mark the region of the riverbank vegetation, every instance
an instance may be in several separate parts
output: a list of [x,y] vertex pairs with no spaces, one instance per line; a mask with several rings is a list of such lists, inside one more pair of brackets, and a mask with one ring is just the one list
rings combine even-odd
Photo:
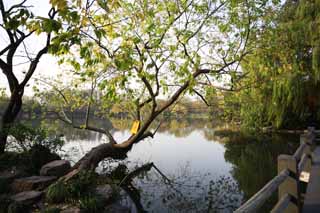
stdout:
[[296,2],[290,1],[286,1],[282,7],[272,7],[263,19],[272,25],[266,25],[255,33],[256,44],[258,46],[241,62],[241,66],[245,74],[245,78],[234,79],[235,83],[232,91],[225,92],[224,98],[225,102],[224,106],[229,112],[229,119],[233,119],[241,123],[242,127],[254,130],[264,127],[268,127],[278,129],[302,129],[309,125],[316,125],[319,121],[319,105],[320,101],[319,92],[319,75],[320,71],[319,64],[320,59],[319,38],[319,3],[316,1],[302,1]]

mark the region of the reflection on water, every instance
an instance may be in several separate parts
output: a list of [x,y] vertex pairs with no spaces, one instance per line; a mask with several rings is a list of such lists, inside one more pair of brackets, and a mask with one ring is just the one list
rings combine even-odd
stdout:
[[[138,189],[142,208],[150,212],[231,212],[257,191],[276,174],[276,160],[279,153],[291,153],[296,149],[298,137],[279,136],[267,137],[248,137],[235,132],[229,132],[217,131],[220,124],[201,119],[182,119],[163,122],[159,130],[153,139],[147,139],[135,145],[124,162],[130,170],[147,162],[153,162],[171,181],[169,185],[158,172],[153,169],[133,181],[133,185]],[[103,135],[82,130],[75,130],[70,127],[59,124],[55,130],[65,134],[67,142],[63,148],[67,157],[73,161],[77,160],[93,147],[107,141]],[[129,135],[130,121],[126,120],[111,120],[112,129],[109,122],[99,124],[106,128],[110,128],[113,135],[119,141],[127,139]],[[103,162],[97,170],[102,173],[110,170],[110,163]]]
[[[252,196],[270,180],[277,174],[277,157],[281,154],[292,154],[297,148],[299,144],[299,136],[295,135],[274,135],[267,137],[252,138],[247,142],[242,140],[240,134],[229,133],[232,143],[230,142],[225,144],[226,151],[224,156],[227,161],[233,164],[233,168],[231,173],[239,185],[240,189],[244,192],[244,200],[246,200]],[[261,208],[270,213],[270,209],[277,199],[276,193],[265,205],[266,208]]]

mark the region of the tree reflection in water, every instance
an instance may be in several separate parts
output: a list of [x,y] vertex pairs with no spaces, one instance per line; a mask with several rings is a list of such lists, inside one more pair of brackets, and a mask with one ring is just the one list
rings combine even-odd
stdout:
[[[242,200],[242,195],[238,188],[237,184],[231,177],[221,176],[204,184],[203,180],[208,180],[209,174],[202,175],[199,173],[192,172],[189,166],[185,165],[179,172],[172,175],[166,176],[155,166],[155,168],[149,168],[125,184],[121,184],[122,189],[128,194],[122,194],[120,203],[125,204],[132,208],[131,203],[135,205],[134,212],[231,212],[239,206]],[[135,169],[129,169],[123,164],[117,165],[115,169],[110,168],[108,163],[108,168],[103,171],[112,170],[107,176],[112,179],[114,183],[119,183],[130,174],[129,171]]]
[[[299,137],[296,135],[270,135],[256,136],[254,137],[231,131],[225,132],[221,131],[215,133],[224,139],[226,151],[224,156],[227,161],[233,164],[233,168],[231,172],[232,175],[239,185],[240,190],[244,193],[244,200],[248,199],[252,196],[277,174],[277,157],[281,154],[291,154],[295,151],[299,144]],[[261,208],[261,212],[269,212],[271,207],[274,205],[277,199],[277,194],[275,193],[273,197]]]

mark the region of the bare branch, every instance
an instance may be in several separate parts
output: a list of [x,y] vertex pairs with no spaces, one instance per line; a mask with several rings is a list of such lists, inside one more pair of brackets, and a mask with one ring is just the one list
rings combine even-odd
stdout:
[[26,56],[31,62],[32,60],[32,58],[30,56],[25,43],[24,40],[22,43],[24,48],[25,54],[26,52]]
[[106,51],[109,57],[112,58],[113,56],[108,48],[101,43],[101,40],[99,40],[93,37],[93,36],[86,32],[82,30],[80,30],[82,34],[93,40],[99,47]]
[[48,33],[45,47],[39,51],[35,58],[34,58],[30,64],[28,71],[20,85],[22,87],[24,87],[28,82],[34,73],[41,57],[48,52],[49,46],[50,46],[51,38],[51,33]]
[[207,16],[204,18],[202,22],[199,26],[193,33],[194,34],[190,35],[185,43],[189,43],[187,42],[194,37],[194,36],[198,34],[203,27],[204,25],[210,17],[221,9],[226,3],[227,2],[222,2],[221,4],[212,11],[210,13],[208,12]]
[[[61,112],[63,116],[62,116],[57,112],[54,113],[57,115],[58,119],[70,125],[75,128],[79,129],[83,129],[101,133],[106,135],[112,144],[116,144],[116,141],[112,135],[108,130],[95,127],[89,125],[90,104],[91,101],[90,101],[87,108],[85,125],[75,125],[72,119],[69,118],[64,111],[62,107],[61,108]],[[62,90],[58,89],[55,85],[49,82],[45,81],[41,79],[36,79],[52,87],[52,89],[53,89],[58,92],[58,93],[63,99],[66,104],[69,104],[69,101],[64,94]],[[91,96],[93,93],[94,92],[91,92]],[[94,89],[90,90],[93,91],[93,90]]]
[[91,89],[90,93],[89,102],[87,106],[86,115],[85,126],[88,126],[89,124],[89,119],[91,106],[93,99],[93,93],[97,83],[97,79],[95,77],[92,81],[91,85]]
[[14,6],[10,6],[12,7],[8,9],[7,13],[10,14],[10,13],[13,9],[18,8],[24,7],[23,4],[28,0],[23,0],[21,3],[13,5]]
[[202,94],[200,94],[197,90],[193,89],[193,92],[200,97],[200,98],[207,106],[211,106],[210,105],[207,101]]
[[[153,104],[152,105],[152,114],[155,110],[157,105],[155,97],[156,97],[154,92],[153,91],[152,87],[150,83],[144,75],[140,77],[140,78],[145,85],[148,91]],[[143,56],[138,46],[135,43],[135,47],[139,55],[141,63],[142,63],[141,69],[137,68],[134,69],[138,72],[136,73],[141,73],[144,61],[143,58]]]

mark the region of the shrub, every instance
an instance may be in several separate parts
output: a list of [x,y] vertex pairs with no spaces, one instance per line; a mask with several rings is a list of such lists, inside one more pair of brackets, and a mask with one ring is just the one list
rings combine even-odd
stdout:
[[79,198],[84,196],[90,192],[91,188],[95,185],[96,185],[97,179],[98,177],[96,173],[88,171],[82,171],[73,179],[68,184],[68,188],[70,193],[73,198]]
[[23,153],[7,152],[3,153],[5,154],[0,155],[0,170],[4,170],[13,168],[14,167],[20,169],[25,170],[26,166],[26,162],[29,162],[29,157],[27,153]]
[[65,201],[68,199],[70,195],[67,185],[65,184],[61,181],[57,181],[57,182],[49,186],[47,190],[46,197],[47,201],[51,203],[60,203]]
[[45,164],[51,161],[61,159],[56,153],[59,149],[60,150],[64,142],[63,137],[49,137],[44,129],[40,128],[36,129],[26,125],[20,124],[15,124],[9,131],[10,139],[9,137],[8,149],[16,152],[8,152],[7,157],[3,157],[4,161],[0,161],[0,169],[2,168],[20,167],[25,171],[31,174],[37,174],[40,168]]
[[11,142],[10,140],[11,149],[13,149],[20,152],[25,152],[29,150],[34,146],[36,145],[40,145],[47,148],[53,152],[56,152],[61,149],[61,148],[64,143],[64,139],[63,141],[62,136],[57,136],[49,137],[47,133],[48,132],[41,128],[35,128],[19,123],[15,125],[9,130],[9,134],[11,137]]
[[97,175],[93,172],[80,172],[77,176],[65,183],[62,181],[58,181],[54,184],[48,187],[47,191],[46,196],[47,201],[51,203],[56,203],[69,202],[76,203],[81,202],[78,200],[86,197],[91,194],[92,189],[96,185],[97,179]]
[[52,208],[48,208],[44,210],[44,213],[60,213],[61,211],[59,208],[51,207]]
[[95,213],[102,212],[100,211],[104,208],[104,204],[102,199],[96,196],[90,195],[83,197],[79,199],[80,209],[83,211],[81,212],[90,213]]
[[44,164],[48,163],[52,161],[61,159],[60,156],[55,153],[52,153],[52,152],[49,148],[42,145],[36,144],[27,152],[31,163],[33,164],[30,165],[30,172],[33,173],[38,173],[38,172]]

